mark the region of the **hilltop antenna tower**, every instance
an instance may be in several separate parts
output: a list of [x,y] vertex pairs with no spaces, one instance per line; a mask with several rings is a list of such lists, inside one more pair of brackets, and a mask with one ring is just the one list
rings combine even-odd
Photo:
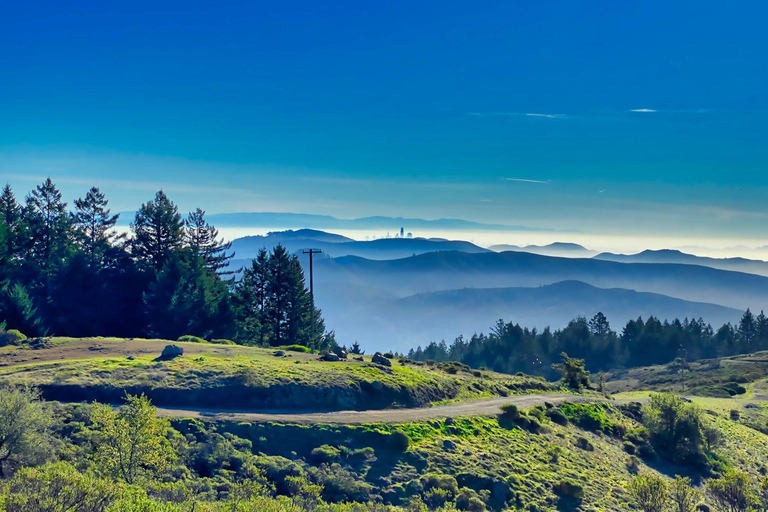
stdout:
[[311,249],[303,250],[303,254],[309,254],[310,285],[311,319],[311,335],[310,340],[311,350],[314,351],[315,335],[315,323],[314,316],[315,312],[313,284],[313,256],[316,254],[321,254],[323,250],[317,249]]

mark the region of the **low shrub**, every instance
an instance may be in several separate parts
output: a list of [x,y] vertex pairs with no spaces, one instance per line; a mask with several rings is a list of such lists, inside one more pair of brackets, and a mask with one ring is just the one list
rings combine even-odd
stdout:
[[228,339],[213,339],[209,342],[213,344],[230,345],[235,345],[237,344],[233,341]]
[[410,440],[407,434],[401,431],[394,431],[389,437],[389,442],[392,447],[397,451],[402,452],[406,452],[410,444]]
[[292,345],[283,346],[279,347],[279,348],[285,351],[289,351],[303,353],[309,353],[311,352],[310,348],[302,345],[294,344]]
[[192,335],[183,335],[178,338],[177,341],[182,342],[204,343],[206,342],[206,340],[200,337]]
[[15,329],[10,329],[6,331],[0,331],[0,346],[13,345],[17,345],[22,343],[27,340],[27,336]]
[[582,486],[578,484],[571,481],[564,480],[560,482],[553,486],[553,490],[556,494],[577,499],[582,499],[584,495],[584,490]]
[[517,420],[521,417],[518,407],[514,404],[505,404],[500,407],[501,411],[501,415],[504,419],[513,420]]
[[323,445],[315,448],[311,451],[311,458],[314,462],[319,463],[331,463],[336,462],[339,460],[341,452],[338,448],[328,445]]
[[593,451],[594,447],[590,441],[584,437],[583,436],[579,436],[575,441],[575,443],[574,443],[577,447],[586,451]]

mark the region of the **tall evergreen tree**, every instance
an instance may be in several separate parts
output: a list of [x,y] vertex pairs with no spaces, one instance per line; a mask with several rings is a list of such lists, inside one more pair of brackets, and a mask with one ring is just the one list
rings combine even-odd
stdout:
[[130,245],[131,251],[135,258],[149,267],[159,272],[171,256],[173,252],[182,246],[183,238],[183,223],[177,207],[172,203],[163,190],[157,192],[155,198],[151,201],[142,205],[136,214],[134,221],[131,225],[134,235]]
[[745,352],[755,348],[754,346],[757,340],[757,327],[755,318],[749,308],[748,308],[741,318],[739,322],[736,334],[740,345],[739,350]]
[[273,249],[268,262],[269,273],[268,290],[269,300],[267,304],[267,317],[271,324],[271,345],[280,345],[290,342],[288,335],[288,324],[291,306],[290,300],[293,291],[295,275],[291,257],[288,252],[281,244]]
[[205,217],[205,212],[198,207],[194,212],[190,212],[185,222],[185,239],[188,246],[205,259],[207,267],[211,270],[220,274],[231,274],[234,272],[222,272],[228,265],[229,261],[234,257],[234,253],[226,254],[231,248],[231,242],[224,242],[224,240],[219,238],[218,231],[215,227],[206,222]]
[[17,254],[18,247],[21,228],[21,208],[16,199],[10,186],[7,183],[0,194],[0,223],[4,228],[4,239],[3,241],[5,253],[9,259],[13,259]]
[[25,250],[25,262],[34,264],[37,270],[42,274],[44,287],[47,293],[50,279],[63,262],[71,245],[71,238],[70,221],[66,211],[66,204],[62,200],[62,195],[49,177],[43,184],[38,186],[26,197],[26,203],[22,211],[22,220],[25,232],[22,244]]
[[85,252],[90,264],[96,266],[101,266],[107,253],[115,239],[119,237],[113,230],[120,214],[112,214],[108,207],[108,202],[102,192],[96,187],[92,187],[84,198],[74,200],[75,212],[73,216],[73,222],[77,235],[76,240],[81,250]]
[[235,312],[236,324],[236,339],[242,343],[264,345],[269,335],[270,323],[267,317],[267,307],[269,288],[269,260],[266,249],[260,249],[256,258],[252,260],[251,265],[244,268],[242,277],[235,285],[232,299]]
[[229,315],[227,287],[216,275],[206,268],[204,259],[189,250],[180,250],[171,254],[144,296],[147,324],[147,334],[151,336],[172,339],[188,334],[205,338],[228,336]]

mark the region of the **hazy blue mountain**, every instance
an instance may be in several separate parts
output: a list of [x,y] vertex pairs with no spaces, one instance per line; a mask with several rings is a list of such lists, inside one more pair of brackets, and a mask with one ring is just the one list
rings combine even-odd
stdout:
[[[323,313],[329,325],[334,327],[341,342],[348,343],[357,340],[370,350],[377,349],[405,350],[413,346],[443,339],[450,341],[461,333],[467,336],[480,331],[487,332],[489,327],[500,318],[529,327],[563,327],[572,319],[580,315],[590,318],[599,311],[606,314],[614,329],[619,329],[630,319],[653,316],[661,318],[702,318],[716,326],[737,321],[743,311],[712,304],[691,302],[651,293],[642,293],[624,289],[601,289],[576,281],[567,281],[542,287],[521,288],[462,289],[423,293],[401,298],[368,294],[353,301],[337,302],[338,296],[335,290],[330,298],[327,290],[318,289],[318,304],[324,307]],[[359,290],[355,288],[350,295],[357,295]]]
[[[292,229],[300,228],[329,229],[382,230],[390,230],[393,234],[403,228],[406,232],[418,230],[458,230],[462,231],[479,230],[508,231],[544,231],[537,228],[496,224],[488,224],[457,219],[438,219],[430,220],[414,218],[390,217],[377,216],[354,219],[339,219],[332,216],[290,213],[252,212],[254,213],[238,213],[212,214],[208,216],[209,221],[218,227],[258,227]],[[121,216],[132,220],[133,216],[129,213]]]
[[498,252],[512,251],[523,252],[552,256],[573,257],[585,258],[595,256],[597,252],[588,249],[578,244],[572,243],[555,242],[555,243],[542,246],[535,245],[519,246],[507,244],[500,244],[489,247],[489,249]]
[[621,288],[657,293],[691,301],[706,302],[735,308],[759,310],[768,306],[768,277],[722,270],[697,265],[667,264],[623,263],[593,259],[582,259],[551,257],[522,252],[484,253],[451,252],[431,252],[404,259],[377,261],[351,256],[319,260],[316,267],[315,278],[320,288],[325,285],[361,284],[403,297],[417,293],[464,288],[535,287],[568,280],[576,280],[603,288]]
[[428,252],[443,251],[462,251],[472,253],[491,252],[466,241],[455,241],[433,238],[399,238],[379,239],[371,241],[357,241],[338,235],[321,231],[304,229],[296,231],[288,231],[271,233],[266,236],[253,236],[236,239],[231,244],[238,260],[233,262],[232,267],[242,266],[242,261],[255,257],[260,248],[271,249],[280,243],[293,253],[309,248],[321,249],[327,257],[358,256],[370,259],[397,259]]
[[677,263],[693,265],[700,265],[725,270],[744,272],[768,276],[768,262],[743,258],[719,258],[701,257],[675,250],[647,250],[640,253],[631,255],[608,253],[602,253],[593,257],[596,259],[629,263]]

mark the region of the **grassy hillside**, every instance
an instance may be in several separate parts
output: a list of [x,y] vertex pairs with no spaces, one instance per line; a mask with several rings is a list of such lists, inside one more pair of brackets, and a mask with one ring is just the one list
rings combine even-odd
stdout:
[[768,377],[768,351],[744,355],[690,362],[683,371],[674,363],[615,371],[607,374],[607,387],[612,393],[643,390],[652,391],[670,391],[694,395],[724,398],[746,396],[761,389],[764,384],[761,380]]
[[156,405],[249,410],[311,410],[376,409],[423,406],[438,402],[540,391],[554,391],[558,386],[533,377],[504,375],[470,370],[457,364],[428,364],[393,361],[391,367],[373,364],[369,355],[362,361],[325,362],[316,355],[291,351],[201,343],[174,343],[185,349],[184,355],[172,360],[157,360],[164,346],[172,342],[160,340],[143,340],[50,338],[35,345],[0,347],[0,381],[11,383],[29,383],[40,387],[47,398],[52,400],[119,402],[126,392],[137,394],[145,393]]

